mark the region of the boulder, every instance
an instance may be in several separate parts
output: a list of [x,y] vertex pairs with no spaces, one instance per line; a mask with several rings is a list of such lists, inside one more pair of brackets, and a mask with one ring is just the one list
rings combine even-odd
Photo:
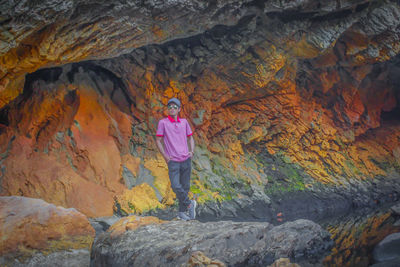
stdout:
[[329,242],[330,238],[328,233],[322,229],[320,225],[308,220],[301,219],[294,221],[288,222],[273,228],[268,234],[265,241],[268,244],[266,256],[270,258],[269,262],[280,258],[292,258],[297,260],[305,258],[315,262],[320,257],[319,253],[328,250],[333,243]]
[[394,261],[398,263],[399,263],[400,255],[400,233],[394,233],[387,236],[374,248],[373,252],[373,256],[374,260],[378,263],[385,263],[390,261]]
[[86,216],[72,208],[67,209],[50,204],[40,199],[37,199],[15,196],[9,197],[0,197],[0,266],[8,265],[17,266],[20,264],[47,266],[66,266],[60,263],[68,264],[79,262],[84,263],[83,266],[89,264],[89,256],[88,252],[95,236],[95,232],[88,220]]
[[273,263],[276,259],[285,257],[297,262],[315,262],[319,260],[332,244],[329,233],[322,229],[319,225],[307,220],[299,220],[274,227],[272,224],[265,222],[240,222],[224,221],[203,223],[196,221],[185,222],[181,221],[172,221],[159,224],[151,224],[129,230],[129,227],[125,227],[125,231],[116,233],[111,228],[97,238],[92,247],[91,258],[91,266],[179,266],[189,263],[195,252],[201,252],[201,255],[210,259],[215,259],[229,266],[237,265],[256,266],[265,266]]

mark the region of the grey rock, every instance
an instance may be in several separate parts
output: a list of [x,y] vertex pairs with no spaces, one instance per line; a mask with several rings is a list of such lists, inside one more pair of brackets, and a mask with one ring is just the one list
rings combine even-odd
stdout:
[[384,262],[394,260],[400,257],[400,233],[395,233],[389,235],[382,240],[374,249],[373,253],[373,257],[376,262]]
[[400,265],[400,257],[397,257],[397,258],[387,261],[385,261],[383,262],[370,265],[370,267],[399,267]]
[[148,225],[132,231],[127,231],[119,236],[112,237],[106,232],[99,236],[93,245],[91,256],[91,266],[178,266],[187,262],[191,254],[196,251],[202,251],[208,258],[216,258],[230,266],[238,265],[259,266],[270,264],[278,257],[291,257],[298,261],[312,262],[321,257],[331,246],[329,234],[318,225],[309,220],[300,220],[274,227],[270,223],[252,222],[239,223],[241,222],[224,221],[203,223],[196,221],[185,222],[175,221],[157,225]]
[[107,229],[121,218],[115,215],[108,217],[101,217],[89,219],[90,222],[92,226],[95,230],[97,235],[105,231],[107,231]]
[[400,203],[397,204],[391,207],[391,211],[396,215],[400,215]]
[[371,35],[376,35],[389,30],[394,30],[399,25],[400,7],[393,3],[388,3],[372,10],[369,14],[361,19],[358,25],[366,34]]
[[135,184],[135,178],[131,171],[124,165],[123,164],[123,169],[122,176],[125,182],[125,184],[130,190]]
[[250,186],[252,190],[252,199],[256,201],[260,201],[266,204],[270,204],[271,202],[271,200],[264,192],[259,186],[252,184]]
[[[275,259],[287,257],[291,257],[296,260],[300,260],[304,258],[317,260],[320,252],[326,251],[334,244],[328,240],[330,240],[329,234],[321,229],[319,225],[308,220],[302,219],[286,223],[275,227],[270,231],[266,239],[268,245],[267,254],[271,256]],[[314,244],[311,247],[310,244]]]
[[13,261],[0,257],[0,266],[29,267],[34,267],[38,266],[45,267],[55,267],[53,266],[62,267],[71,267],[69,266],[83,267],[90,266],[90,251],[81,249],[83,250],[76,250],[55,252],[47,255],[44,255],[40,253],[35,254],[33,257],[24,262],[20,262],[15,258]]

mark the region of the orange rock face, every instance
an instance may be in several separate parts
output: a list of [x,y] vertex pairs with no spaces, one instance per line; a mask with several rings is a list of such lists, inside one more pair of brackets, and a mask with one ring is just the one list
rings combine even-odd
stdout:
[[[0,46],[0,107],[17,96],[16,83],[20,83],[26,73],[31,73],[40,68],[84,60],[114,57],[128,52],[135,48],[155,42],[163,42],[173,38],[196,34],[219,23],[234,24],[243,16],[239,10],[246,11],[248,7],[242,7],[240,0],[236,6],[220,1],[215,5],[201,1],[161,3],[151,2],[142,5],[138,3],[101,4],[84,1],[78,1],[54,2],[48,1],[25,3],[15,6],[8,3],[1,3],[0,8],[5,11],[2,20],[5,24],[1,30],[2,42]],[[238,14],[232,17],[232,13]]]
[[42,200],[22,197],[13,196],[11,197],[0,197],[0,232],[1,236],[0,249],[0,256],[7,258],[16,258],[23,260],[39,251],[46,254],[52,252],[71,249],[90,249],[95,235],[94,230],[85,216],[74,209],[66,209],[49,204]]
[[99,95],[95,91],[60,85],[59,89],[53,90],[54,94],[42,102],[44,92],[30,99],[22,100],[24,107],[15,112],[9,116],[9,124],[18,129],[13,138],[13,145],[7,149],[8,159],[6,163],[9,177],[5,179],[4,187],[10,195],[22,195],[44,199],[49,202],[66,207],[75,207],[89,216],[103,216],[112,215],[113,198],[114,194],[122,192],[125,187],[120,181],[121,157],[119,146],[126,146],[128,142],[127,137],[123,135],[130,129],[130,119],[126,116],[116,116],[118,120],[110,121],[109,111],[103,109],[107,104],[98,99]]
[[[321,183],[347,186],[350,179],[372,179],[376,176],[389,176],[400,169],[400,136],[398,77],[400,70],[397,55],[400,51],[396,30],[400,8],[396,3],[381,3],[377,6],[349,3],[288,18],[285,12],[297,6],[309,11],[310,6],[295,2],[290,6],[266,4],[262,8],[253,6],[258,12],[250,14],[231,27],[221,25],[201,34],[157,45],[150,42],[162,42],[196,32],[192,6],[184,11],[192,15],[175,17],[151,12],[151,23],[143,22],[143,29],[130,23],[136,19],[129,16],[122,21],[127,24],[126,32],[120,27],[123,23],[106,16],[89,23],[77,12],[74,24],[57,17],[57,21],[18,39],[15,47],[1,49],[0,132],[1,166],[2,170],[0,194],[36,197],[64,207],[73,207],[90,217],[111,215],[118,205],[125,213],[138,212],[174,204],[175,196],[171,189],[166,165],[158,152],[155,142],[156,123],[166,114],[165,106],[169,98],[178,97],[183,104],[180,116],[188,119],[192,127],[197,147],[194,159],[191,197],[197,197],[199,202],[231,199],[256,189],[261,192],[288,184],[288,189],[303,190]],[[199,25],[206,28],[222,20],[226,13],[204,14],[213,21]],[[199,10],[215,11],[220,5],[210,7],[195,1]],[[24,77],[26,73],[48,65],[54,68],[39,70]],[[228,9],[247,10],[247,6],[238,7],[232,4]],[[238,21],[243,14],[239,12],[228,24]],[[109,58],[102,60],[79,62],[84,59]],[[68,5],[63,14],[70,15]],[[77,44],[75,36],[82,36]],[[170,23],[175,20],[185,25]],[[126,34],[135,28],[133,35]]]

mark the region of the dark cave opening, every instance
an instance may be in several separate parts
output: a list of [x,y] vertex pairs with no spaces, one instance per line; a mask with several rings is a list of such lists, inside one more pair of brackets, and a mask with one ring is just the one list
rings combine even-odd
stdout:
[[[10,108],[6,107],[0,110],[0,126],[9,126],[9,120],[8,115],[9,109]],[[1,130],[0,132],[1,134]]]
[[380,115],[381,121],[381,123],[388,123],[399,122],[400,124],[400,107],[398,104],[395,108],[389,111],[381,111],[381,117]]
[[48,68],[40,69],[35,72],[26,75],[26,80],[25,84],[24,89],[30,89],[30,87],[34,81],[38,80],[42,80],[46,82],[54,82],[58,80],[63,71],[61,67],[56,67],[52,68]]
[[62,73],[62,67],[56,67],[52,68],[46,68],[40,69],[35,72],[27,74],[25,78],[25,82],[22,93],[16,98],[6,105],[0,109],[0,133],[2,132],[1,128],[9,126],[10,122],[9,114],[11,105],[18,103],[24,99],[30,98],[32,94],[35,89],[35,81],[40,80],[47,82],[53,82],[57,81]]

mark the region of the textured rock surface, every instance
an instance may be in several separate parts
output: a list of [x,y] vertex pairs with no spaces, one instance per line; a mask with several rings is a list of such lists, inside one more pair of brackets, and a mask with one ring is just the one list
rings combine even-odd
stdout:
[[182,264],[182,267],[226,267],[226,264],[218,260],[215,260],[211,259],[204,255],[205,254],[199,251],[195,251],[197,252],[193,252],[188,261],[186,264]]
[[336,218],[327,219],[326,222],[321,224],[323,228],[328,230],[331,234],[331,238],[334,240],[335,244],[329,256],[324,259],[324,266],[343,266],[347,267],[356,266],[369,266],[375,262],[372,257],[374,248],[387,236],[400,231],[400,226],[394,224],[398,217],[387,208],[381,211],[360,210],[351,214],[347,214]]
[[28,259],[23,263],[22,263],[15,259],[12,261],[5,262],[1,262],[2,259],[0,257],[0,264],[5,266],[22,267],[34,267],[38,266],[45,267],[54,267],[52,266],[67,267],[73,266],[82,267],[86,267],[90,266],[90,251],[86,249],[74,250],[68,249],[70,250],[61,251],[48,254],[45,255],[41,253],[36,253],[33,257]]
[[238,223],[227,221],[203,223],[195,221],[186,222],[176,221],[161,224],[144,226],[113,237],[109,231],[101,235],[96,240],[92,248],[91,261],[92,266],[144,265],[149,266],[178,266],[187,262],[194,251],[200,251],[206,256],[212,259],[217,259],[229,266],[236,265],[257,266],[270,264],[280,257],[290,257],[297,261],[313,262],[318,261],[331,245],[328,233],[315,223],[307,220],[300,220],[274,227],[268,223]]
[[248,0],[227,1],[221,0],[208,3],[203,1],[111,1],[96,1],[84,0],[82,1],[22,1],[15,3],[11,1],[1,1],[0,6],[0,12],[2,25],[1,32],[0,55],[1,59],[0,63],[1,99],[2,104],[15,97],[15,79],[28,72],[32,72],[41,67],[63,63],[74,62],[92,58],[108,58],[129,52],[134,48],[153,43],[158,43],[199,33],[217,24],[234,24],[244,15],[251,12],[252,3],[247,7]]
[[400,233],[394,233],[387,236],[374,248],[373,255],[375,261],[378,262],[383,262],[393,260],[397,258],[400,258],[400,249],[399,251],[400,243]]
[[[165,115],[164,105],[171,96],[179,97],[183,104],[182,117],[186,117],[194,129],[197,148],[194,158],[192,194],[201,203],[235,200],[238,207],[247,207],[251,202],[270,203],[270,196],[277,192],[318,191],[319,187],[335,188],[327,192],[353,192],[360,199],[368,186],[363,181],[375,183],[374,177],[379,177],[379,181],[397,183],[400,166],[399,77],[400,71],[398,34],[400,7],[397,1],[311,1],[192,1],[140,2],[128,1],[99,4],[85,1],[20,2],[14,5],[3,1],[1,31],[7,40],[1,49],[2,108],[0,112],[1,195],[20,195],[39,198],[63,207],[74,207],[90,217],[146,212],[153,208],[164,208],[174,204],[174,195],[169,185],[166,165],[156,149],[154,134],[158,119]],[[39,70],[24,77],[26,73],[45,66],[53,68]],[[390,198],[396,200],[398,192]]]
[[400,216],[400,203],[397,204],[391,207],[392,212],[397,215]]
[[[30,264],[34,266],[36,262],[46,264],[46,262],[59,262],[63,259],[70,259],[75,258],[79,261],[88,263],[87,252],[91,248],[95,233],[89,222],[85,216],[74,209],[66,209],[49,204],[42,200],[22,197],[13,196],[11,197],[0,197],[0,232],[1,236],[0,249],[0,263],[6,265],[22,263]],[[72,252],[65,252],[70,249]],[[41,255],[42,252],[45,256]]]
[[107,217],[100,217],[89,219],[90,222],[92,226],[95,230],[97,235],[103,232],[108,230],[110,227],[112,225],[121,219],[121,217],[114,215],[113,216]]
[[295,263],[291,263],[290,260],[291,259],[285,258],[281,258],[277,260],[272,264],[267,267],[299,267],[301,266]]
[[151,224],[158,224],[166,222],[155,217],[149,216],[142,217],[134,216],[129,216],[123,218],[119,220],[113,224],[111,226],[107,231],[110,235],[112,237],[118,236],[123,234],[127,231],[132,231],[142,226],[148,225]]

